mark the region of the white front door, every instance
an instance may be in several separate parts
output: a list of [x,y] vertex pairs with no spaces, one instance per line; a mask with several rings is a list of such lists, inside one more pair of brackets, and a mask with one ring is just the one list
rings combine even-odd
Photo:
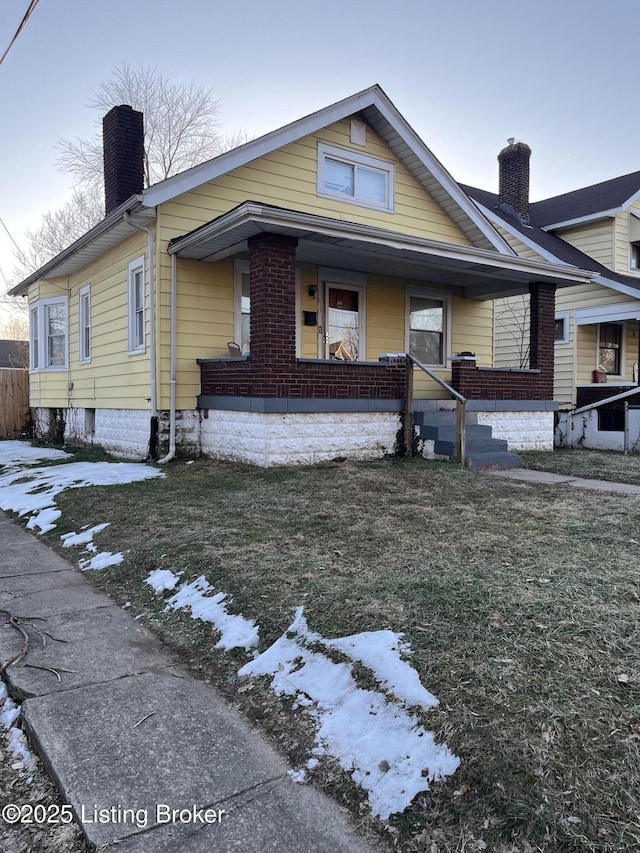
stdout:
[[326,282],[325,286],[324,301],[325,305],[324,316],[324,339],[325,345],[324,358],[349,361],[366,360],[363,323],[363,287]]

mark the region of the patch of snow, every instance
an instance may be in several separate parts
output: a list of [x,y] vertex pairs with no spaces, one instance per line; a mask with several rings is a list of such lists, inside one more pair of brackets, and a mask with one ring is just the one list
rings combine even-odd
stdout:
[[2,467],[10,469],[43,461],[55,460],[69,457],[71,455],[61,450],[32,446],[30,443],[22,441],[2,441],[0,444],[0,467]]
[[5,684],[0,680],[0,725],[9,733],[9,748],[14,758],[13,769],[24,769],[29,762],[32,756],[26,744],[26,739],[24,733],[18,728],[13,725],[20,713],[20,709],[8,695]]
[[[110,525],[110,522],[105,522],[83,530],[79,533],[71,532],[61,535],[61,539],[65,548],[82,545],[93,545],[92,541],[95,534],[103,530]],[[94,548],[86,550],[95,550],[95,545]]]
[[39,528],[41,533],[51,530],[60,514],[55,508],[55,499],[64,489],[123,484],[137,482],[156,477],[165,477],[164,472],[141,464],[132,463],[84,462],[77,462],[47,467],[31,468],[21,470],[14,467],[0,477],[0,509],[14,511],[20,515],[31,514],[28,525],[32,529]]
[[78,564],[82,571],[91,570],[101,570],[110,566],[122,564],[124,558],[121,553],[114,553],[107,551],[98,553],[93,558],[80,560]]
[[257,646],[259,641],[259,635],[258,628],[253,620],[249,620],[241,616],[228,613],[223,603],[227,597],[225,593],[219,592],[212,595],[213,588],[206,580],[203,575],[189,584],[185,584],[168,600],[167,608],[179,609],[185,607],[189,607],[193,618],[212,623],[222,636],[214,647],[223,649],[242,648],[248,650]]
[[179,575],[176,574],[169,570],[157,569],[151,571],[145,582],[151,586],[157,594],[167,590],[173,590],[179,581]]
[[[267,675],[272,677],[271,686],[276,693],[292,696],[318,722],[316,740],[321,751],[333,756],[367,793],[372,813],[385,821],[392,813],[403,812],[418,793],[429,789],[429,784],[455,772],[461,761],[443,744],[436,744],[434,734],[424,729],[417,718],[406,711],[402,703],[417,704],[428,709],[438,702],[409,672],[412,668],[399,656],[410,652],[409,646],[400,643],[400,636],[387,631],[374,632],[336,640],[326,640],[309,629],[300,607],[289,630],[261,655],[241,668],[237,675]],[[383,685],[397,697],[398,703],[391,701],[379,691],[359,689],[353,677],[351,664],[334,662],[328,656],[309,649],[311,643],[320,643],[337,649],[375,671]]]
[[288,770],[287,772],[293,782],[300,784],[304,783],[306,779],[306,769],[300,769],[298,770]]
[[409,656],[411,652],[409,644],[402,642],[403,634],[384,629],[336,639],[320,641],[326,646],[340,651],[352,659],[359,661],[372,671],[379,681],[398,698],[410,705],[420,706],[427,709],[437,706],[439,701],[420,683],[418,673],[406,661],[402,660],[401,655]]

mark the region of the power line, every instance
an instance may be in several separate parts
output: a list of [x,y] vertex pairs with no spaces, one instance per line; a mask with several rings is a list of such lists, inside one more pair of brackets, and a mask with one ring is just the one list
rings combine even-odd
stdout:
[[0,59],[0,67],[16,41],[30,16],[38,4],[39,0],[31,0],[28,8],[18,28],[6,50]]
[[29,265],[26,257],[13,237],[5,223],[0,216],[0,224],[4,229],[9,238],[15,247],[19,255],[20,259],[24,264]]

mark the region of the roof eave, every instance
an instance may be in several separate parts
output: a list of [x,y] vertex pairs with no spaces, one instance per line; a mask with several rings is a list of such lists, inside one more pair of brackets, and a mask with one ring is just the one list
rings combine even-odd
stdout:
[[[144,221],[151,221],[155,216],[155,209],[151,208],[144,204],[142,195],[134,195],[113,211],[100,222],[81,237],[32,274],[10,290],[8,294],[12,296],[19,296],[24,295],[32,284],[40,280],[65,274],[79,268],[90,261],[91,257],[74,264],[81,252],[125,222],[125,214],[134,215],[144,214]],[[131,225],[126,225],[127,233],[134,233],[136,229]],[[106,249],[102,247],[94,253],[96,257]],[[122,239],[124,235],[114,240],[114,244]]]
[[543,226],[539,226],[542,230],[550,232],[567,228],[586,223],[594,222],[602,219],[613,218],[626,208],[623,206],[603,211],[599,211],[579,217],[571,219],[547,224]]
[[[146,205],[155,206],[171,200],[184,193],[300,139],[355,113],[362,112],[398,158],[403,161],[408,169],[472,242],[480,242],[506,255],[512,255],[512,250],[488,221],[484,219],[445,168],[422,141],[379,86],[375,85],[360,92],[208,161],[145,190],[143,196]],[[415,174],[418,163],[433,177],[425,182],[425,176]]]

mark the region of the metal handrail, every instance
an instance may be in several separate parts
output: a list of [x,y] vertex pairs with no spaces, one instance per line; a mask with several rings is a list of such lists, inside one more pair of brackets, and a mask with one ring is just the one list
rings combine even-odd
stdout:
[[415,365],[449,393],[456,401],[456,460],[463,468],[466,463],[466,398],[424,364],[410,354],[406,352],[407,364],[407,385],[405,399],[405,445],[409,453],[413,442],[414,419],[413,414],[413,366]]

